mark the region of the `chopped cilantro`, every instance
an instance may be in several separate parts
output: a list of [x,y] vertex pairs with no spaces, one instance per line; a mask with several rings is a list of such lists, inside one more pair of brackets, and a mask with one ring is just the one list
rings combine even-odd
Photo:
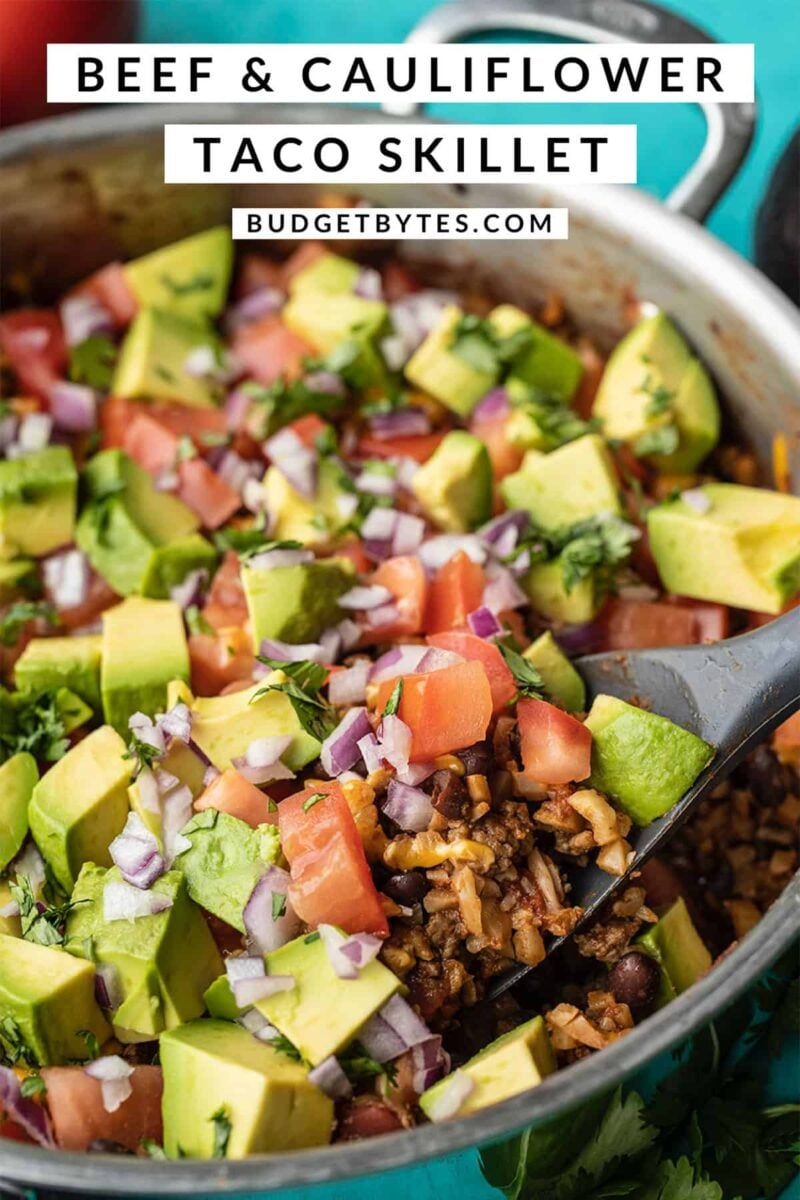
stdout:
[[321,936],[318,931],[314,931],[304,937],[304,944],[311,944],[319,940]]
[[600,423],[595,419],[584,420],[567,404],[561,399],[532,386],[510,397],[513,407],[524,412],[538,428],[541,440],[538,448],[548,452],[598,429]]
[[280,380],[268,387],[249,382],[242,385],[242,389],[251,399],[253,403],[247,417],[247,427],[258,440],[268,437],[300,417],[313,413],[322,416],[336,415],[342,408],[345,400],[338,391],[334,393],[313,390],[302,380],[286,381]]
[[205,431],[199,434],[199,440],[202,445],[207,448],[219,448],[228,446],[232,439],[232,435],[228,432]]
[[46,1094],[47,1090],[46,1084],[42,1076],[37,1072],[32,1072],[25,1077],[21,1082],[20,1088],[22,1096],[26,1098],[38,1097],[42,1097]]
[[538,699],[542,699],[545,686],[541,675],[531,662],[509,646],[498,640],[497,645],[507,665],[511,671],[518,690],[517,698],[521,697]]
[[189,460],[198,456],[198,452],[192,438],[183,433],[179,439],[176,447],[175,460],[176,465]]
[[653,455],[670,455],[677,450],[681,438],[677,426],[671,422],[643,432],[632,444],[633,453],[638,457]]
[[14,646],[23,627],[30,621],[38,619],[44,619],[52,626],[58,625],[59,621],[56,611],[51,604],[44,602],[19,601],[12,604],[0,618],[0,645],[8,647]]
[[616,516],[590,518],[548,534],[548,541],[560,558],[564,587],[568,593],[580,582],[595,571],[610,575],[614,568],[626,560],[630,554],[632,544],[637,536],[636,528]]
[[[270,1038],[268,1044],[274,1049],[295,1061],[303,1063],[304,1060],[300,1052],[294,1044],[284,1035],[279,1033],[276,1037]],[[310,939],[306,937],[305,941],[314,940],[320,936],[317,934]]]
[[210,1118],[214,1126],[214,1136],[212,1157],[216,1159],[225,1158],[232,1129],[231,1122],[228,1109],[223,1105],[214,1112]]
[[391,1085],[395,1085],[397,1080],[397,1068],[392,1062],[382,1063],[373,1058],[359,1041],[355,1039],[338,1057],[339,1065],[352,1083],[356,1083],[362,1080],[383,1075]]
[[123,757],[130,760],[134,760],[135,765],[134,778],[137,778],[145,767],[152,768],[162,753],[158,748],[140,739],[136,734],[132,734],[127,750]]
[[106,536],[113,509],[113,499],[125,490],[126,484],[121,480],[109,480],[102,484],[92,493],[88,509],[89,519],[94,529],[98,542],[102,546],[107,545]]
[[27,1045],[19,1025],[11,1016],[0,1017],[0,1059],[12,1066],[22,1064],[33,1067],[37,1065],[36,1057],[33,1052]]
[[89,1059],[94,1060],[100,1057],[101,1049],[97,1038],[93,1031],[86,1029],[81,1029],[76,1032],[84,1041]]
[[674,393],[662,385],[657,383],[653,379],[649,371],[637,391],[646,394],[649,398],[644,411],[646,416],[652,418],[662,415],[670,409],[674,398]]
[[101,334],[93,334],[70,349],[68,371],[70,379],[74,382],[86,385],[100,391],[108,391],[111,385],[117,353],[117,349],[111,339]]
[[268,800],[268,812],[273,813],[278,811],[278,806],[273,798],[269,797]]
[[326,798],[326,793],[317,792],[308,797],[304,802],[302,807],[304,812],[308,812],[312,808],[318,803]]
[[177,297],[184,296],[199,292],[207,291],[215,286],[215,276],[207,272],[199,272],[186,280],[176,280],[166,273],[162,273],[160,277],[160,283]]
[[283,692],[288,698],[304,730],[322,742],[336,725],[334,710],[319,694],[327,676],[326,668],[319,664],[304,660],[289,663],[257,655],[259,661],[275,670],[280,670],[290,678],[285,682],[270,684],[258,690],[251,698],[251,702],[272,691]]
[[186,609],[184,615],[187,626],[191,635],[202,635],[216,636],[216,631],[203,615],[201,611],[197,605],[189,605]]
[[501,339],[487,320],[473,314],[460,317],[453,332],[450,351],[476,370],[491,375],[497,374],[502,366],[510,364],[518,355],[533,343],[533,330],[526,325],[507,337]]
[[58,701],[58,689],[39,691],[8,693],[0,689],[0,764],[22,751],[27,751],[35,758],[49,762],[55,762],[63,756],[69,747],[64,720],[64,714]]
[[271,910],[272,920],[276,921],[286,913],[286,896],[282,893],[273,891],[271,894]]
[[385,717],[391,715],[395,715],[398,711],[402,696],[404,683],[403,679],[399,677],[387,701],[382,714]]
[[153,1138],[142,1138],[139,1144],[148,1156],[152,1159],[162,1161],[167,1161],[167,1156],[163,1146],[159,1145]]
[[58,946],[64,944],[64,926],[67,915],[77,903],[85,903],[85,901],[43,905],[38,904],[28,878],[17,874],[15,883],[9,883],[9,891],[12,899],[18,905],[23,939],[44,946]]

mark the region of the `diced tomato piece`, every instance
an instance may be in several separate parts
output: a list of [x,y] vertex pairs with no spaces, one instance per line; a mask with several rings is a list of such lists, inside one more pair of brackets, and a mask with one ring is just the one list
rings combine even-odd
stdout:
[[453,631],[430,635],[426,639],[430,645],[459,654],[468,661],[478,661],[484,666],[490,686],[494,713],[498,713],[507,707],[517,694],[517,689],[513,675],[496,644],[465,631]]
[[281,265],[260,254],[247,254],[242,257],[238,272],[235,291],[237,297],[242,298],[263,287],[283,289],[283,271]]
[[284,289],[286,288],[294,276],[309,266],[327,252],[326,247],[319,241],[309,241],[301,244],[282,265],[282,277]]
[[65,372],[67,364],[67,350],[59,317],[54,311],[45,309],[20,309],[0,316],[0,345],[18,379],[21,389],[47,400],[51,387]]
[[470,424],[470,432],[484,442],[488,451],[495,480],[499,481],[518,469],[524,456],[524,450],[511,444],[507,437],[508,413],[502,413],[486,418],[474,417]]
[[41,1073],[47,1088],[47,1101],[56,1142],[62,1150],[85,1151],[94,1140],[101,1138],[116,1142],[133,1151],[141,1151],[141,1141],[146,1138],[161,1143],[163,1136],[161,1112],[162,1072],[159,1066],[136,1066],[129,1078],[132,1089],[130,1096],[113,1112],[107,1112],[103,1104],[101,1082],[86,1074],[81,1066],[43,1067]]
[[263,823],[277,823],[277,811],[269,812],[269,798],[253,784],[232,768],[219,775],[196,799],[193,806],[196,811],[212,808],[229,814],[245,822],[254,828]]
[[761,627],[769,623],[778,617],[800,605],[800,594],[785,605],[779,614],[769,614],[748,610],[748,615],[747,629],[753,629]]
[[99,302],[109,313],[118,329],[124,328],[131,323],[138,309],[138,302],[127,281],[123,266],[120,262],[111,262],[90,276],[70,291],[69,296],[78,295],[89,295]]
[[0,1120],[0,1139],[12,1140],[33,1145],[33,1140],[22,1127],[10,1120]]
[[773,736],[773,745],[776,752],[786,761],[800,765],[800,712],[797,712],[776,729]]
[[[100,575],[91,570],[90,581],[85,601],[80,605],[58,609],[59,622],[67,631],[93,624],[105,610],[118,603],[120,598]],[[48,593],[47,598],[55,604],[55,597]]]
[[227,426],[225,414],[222,409],[193,407],[177,402],[142,403],[141,409],[178,437],[189,436],[201,447],[203,434],[222,434],[226,432]]
[[284,325],[279,316],[270,314],[242,327],[233,334],[231,348],[232,354],[244,367],[247,373],[259,382],[268,386],[280,378],[295,379],[302,373],[304,360],[313,354],[312,348]]
[[396,261],[391,261],[383,267],[382,276],[384,297],[390,303],[421,290],[420,286],[407,269]]
[[524,698],[518,702],[517,712],[522,760],[525,774],[535,781],[543,784],[557,785],[584,780],[590,775],[592,738],[590,730],[580,721],[548,702]]
[[326,429],[326,423],[318,414],[309,413],[291,422],[290,427],[307,447],[314,448],[316,440]]
[[249,635],[240,627],[220,628],[216,636],[209,634],[193,634],[188,638],[193,693],[202,696],[216,696],[233,682],[252,679],[255,666],[255,660]]
[[139,407],[134,405],[126,398],[111,396],[101,405],[99,413],[99,424],[102,437],[102,445],[104,449],[118,448],[122,447],[127,429]]
[[524,619],[521,613],[515,610],[502,610],[498,615],[498,619],[503,629],[508,629],[511,633],[518,644],[521,648],[527,647],[530,643],[530,638],[527,632]]
[[602,648],[609,650],[635,649],[674,645],[686,645],[695,642],[695,619],[693,613],[687,609],[658,602],[627,600],[612,596],[599,614],[598,623],[602,631]]
[[621,488],[629,486],[632,478],[641,483],[645,482],[648,477],[647,469],[641,459],[636,456],[626,443],[621,443],[614,448],[614,462]]
[[384,937],[388,935],[388,922],[375,886],[354,819],[340,786],[334,782],[310,786],[282,801],[278,808],[279,828],[283,851],[290,865],[291,880],[289,898],[300,918],[313,928],[324,922],[337,925],[349,933],[369,932]]
[[365,574],[371,569],[371,564],[365,552],[361,541],[357,537],[353,536],[336,547],[336,556],[348,558],[353,564],[358,574]]
[[665,603],[690,610],[694,616],[695,628],[694,641],[700,643],[714,642],[728,638],[730,631],[730,609],[725,605],[677,596],[666,596]]
[[464,551],[460,550],[437,571],[430,585],[425,615],[425,628],[428,633],[436,633],[465,628],[467,624],[467,616],[481,605],[486,579],[483,569],[479,564],[472,561]]
[[149,414],[134,410],[129,413],[130,420],[122,435],[122,449],[145,470],[153,474],[172,468],[175,464],[179,443],[179,438]]
[[179,464],[178,469],[179,486],[177,492],[179,497],[200,519],[206,529],[216,529],[227,522],[242,505],[240,494],[217,474],[203,458],[195,457]]
[[385,587],[393,594],[398,611],[398,617],[385,625],[366,631],[362,638],[362,644],[378,643],[397,637],[419,633],[422,627],[428,587],[424,569],[419,559],[411,556],[398,556],[385,560],[373,574],[370,583]]
[[443,429],[426,434],[398,437],[388,440],[380,439],[369,433],[362,434],[357,445],[357,456],[364,458],[383,458],[406,457],[420,463],[426,462],[442,441],[447,431]]
[[605,360],[590,341],[582,337],[575,348],[583,365],[584,371],[572,406],[580,417],[587,420],[591,417],[594,400],[605,366]]
[[[403,681],[403,688],[398,714],[412,731],[411,760],[428,761],[440,755],[464,748],[484,739],[493,713],[492,693],[484,663],[472,660],[425,674],[407,675]],[[376,711],[382,711],[397,680],[387,680],[379,686],[375,700]]]
[[228,551],[214,576],[202,616],[216,629],[234,626],[241,626],[248,620],[248,611],[242,584],[238,556],[232,551]]

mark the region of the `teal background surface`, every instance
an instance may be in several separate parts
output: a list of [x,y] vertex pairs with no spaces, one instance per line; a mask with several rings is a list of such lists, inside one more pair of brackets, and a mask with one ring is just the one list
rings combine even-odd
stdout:
[[[800,43],[800,5],[794,0],[684,0],[664,4],[729,43],[755,41],[759,120],[756,138],[742,172],[709,220],[709,227],[723,240],[750,258],[755,212],[771,170],[800,116],[800,88],[798,84],[798,47]],[[416,22],[434,6],[427,0],[144,0],[143,42],[390,42],[403,40]],[[665,196],[699,151],[703,140],[703,121],[699,111],[683,105],[599,106],[579,105],[440,105],[431,110],[434,115],[465,121],[570,121],[637,122],[639,126],[639,185],[656,195]],[[500,1196],[482,1177],[475,1151],[403,1171],[313,1190],[314,1200],[408,1200],[487,1200]],[[800,1057],[796,1043],[771,1072],[771,1102],[796,1099]],[[282,1200],[302,1200],[312,1189],[280,1193]],[[800,1181],[795,1181],[782,1200],[800,1200]],[[380,1143],[376,1143],[376,1168],[380,1161]],[[490,40],[519,40],[501,36]]]

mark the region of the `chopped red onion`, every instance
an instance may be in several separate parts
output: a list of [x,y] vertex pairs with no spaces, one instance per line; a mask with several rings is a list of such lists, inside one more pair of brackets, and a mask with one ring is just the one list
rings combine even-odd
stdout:
[[358,1036],[368,1053],[378,1061],[385,1062],[414,1047],[428,1042],[432,1036],[430,1031],[410,1006],[402,997],[395,995],[363,1026]]
[[98,1005],[106,1011],[114,1010],[120,1006],[124,998],[120,975],[117,967],[109,963],[97,963],[95,970],[95,995]]
[[428,1039],[431,1035],[428,1028],[406,1000],[396,994],[379,1010],[379,1015],[388,1022],[404,1041],[407,1048],[420,1044]]
[[221,773],[212,763],[206,767],[203,778],[203,787],[208,788]]
[[[181,831],[191,818],[193,811],[193,798],[190,788],[185,785],[180,785],[162,797],[162,838],[166,863],[170,867],[179,850],[178,839]],[[182,851],[188,848],[181,841]]]
[[284,293],[277,288],[265,285],[256,288],[242,299],[227,309],[224,318],[224,326],[226,333],[232,334],[243,327],[265,316],[279,312],[283,306],[286,298]]
[[465,661],[463,656],[451,651],[432,647],[427,650],[417,666],[417,673],[424,674],[430,673],[460,664]]
[[408,1049],[405,1042],[386,1020],[378,1014],[374,1014],[359,1032],[358,1039],[364,1047],[368,1054],[377,1061],[383,1063],[396,1058]]
[[401,407],[386,413],[376,413],[369,418],[369,424],[372,434],[380,440],[392,440],[398,437],[403,437],[429,434],[431,428],[430,421],[423,409],[411,407]]
[[421,763],[410,763],[404,770],[396,772],[396,778],[399,782],[407,784],[414,787],[429,778],[437,768],[433,762],[423,762]]
[[199,606],[203,603],[205,588],[208,581],[208,571],[203,568],[198,568],[187,573],[181,583],[170,589],[170,597],[180,608],[183,613],[191,606]]
[[[380,471],[367,467],[355,478],[355,485],[360,492],[375,496],[389,498],[394,496],[397,490],[397,481],[394,473]],[[348,496],[348,500],[354,497]]]
[[406,340],[399,334],[392,334],[380,339],[379,348],[386,364],[390,371],[398,371],[402,369],[412,353]]
[[307,498],[313,498],[316,487],[317,456],[313,451],[307,448],[297,434],[289,428],[280,431],[264,443],[264,448],[273,464],[284,476],[293,488]]
[[184,702],[178,702],[166,713],[156,717],[156,726],[164,735],[182,742],[188,745],[191,739],[192,725],[192,712]]
[[392,509],[382,508],[373,508],[364,521],[361,528],[362,538],[376,540],[390,540],[394,533],[397,514]]
[[126,882],[140,889],[147,889],[165,871],[165,861],[161,854],[157,838],[144,824],[140,816],[131,810],[128,815],[125,827],[111,842],[108,847],[111,858]]
[[381,629],[396,622],[400,614],[399,606],[395,603],[388,603],[365,612],[365,618],[368,626],[372,629]]
[[376,684],[417,672],[420,664],[428,652],[429,647],[417,644],[397,645],[379,657],[371,667],[369,675],[369,684]]
[[487,551],[480,538],[474,534],[441,534],[427,540],[419,547],[419,556],[424,566],[432,570],[438,569],[446,563],[459,551],[463,551],[474,562],[483,565],[487,557]]
[[328,687],[328,699],[336,707],[359,704],[365,700],[367,683],[372,664],[367,660],[362,660],[346,670],[339,671],[331,675]]
[[358,747],[367,773],[371,774],[376,771],[382,769],[383,763],[383,756],[377,739],[374,733],[370,733],[359,740]]
[[561,648],[570,656],[577,656],[595,651],[602,645],[604,636],[602,628],[596,620],[584,623],[562,627],[557,631],[556,638]]
[[257,1008],[249,1008],[237,1018],[236,1022],[258,1039],[266,1042],[271,1041],[280,1036],[278,1030],[266,1020]]
[[519,577],[528,572],[532,564],[531,548],[525,547],[518,553],[508,565],[508,568],[515,577]]
[[472,633],[484,639],[489,639],[503,634],[502,625],[495,614],[487,607],[483,605],[467,615],[467,622]]
[[260,978],[240,979],[232,984],[232,989],[237,1005],[242,1008],[254,1005],[260,1001],[280,992],[289,991],[295,988],[296,984],[295,976],[288,974],[283,975],[266,975]]
[[44,449],[49,443],[53,425],[53,419],[49,414],[41,412],[33,412],[22,418],[19,425],[16,443],[20,453],[16,457]]
[[644,583],[630,584],[620,586],[617,590],[617,594],[621,599],[642,602],[652,602],[657,600],[659,595],[658,590]]
[[91,572],[88,560],[81,550],[72,549],[52,555],[44,560],[42,565],[43,579],[46,594],[55,606],[62,610],[80,606],[86,602],[90,588]]
[[696,512],[701,515],[705,514],[712,508],[712,502],[709,496],[700,488],[693,488],[681,492],[680,499]]
[[142,712],[136,712],[129,718],[128,727],[138,740],[152,747],[162,756],[166,749],[166,743],[163,731],[154,723],[152,719]]
[[263,955],[236,955],[229,957],[225,960],[226,976],[232,988],[237,981],[264,978],[266,974],[266,968]]
[[355,516],[359,505],[359,497],[354,493],[347,492],[336,495],[335,502],[337,514],[341,521],[346,524]]
[[83,1069],[86,1074],[100,1082],[103,1106],[106,1112],[113,1113],[132,1095],[132,1086],[129,1079],[135,1069],[119,1055],[108,1055],[96,1059],[84,1065]]
[[191,849],[193,844],[190,838],[182,833],[175,834],[172,844],[172,861],[180,855]]
[[155,774],[150,768],[144,767],[139,773],[136,780],[140,804],[145,810],[161,815],[160,791]]
[[[292,906],[288,893],[291,880],[288,871],[271,864],[257,882],[243,910],[243,919],[249,947],[265,954],[277,949],[293,939],[300,930],[301,923]],[[285,896],[284,912],[279,916],[274,916],[273,895]]]
[[257,460],[246,460],[232,450],[227,450],[217,468],[217,475],[235,491],[241,493],[248,480],[260,481],[263,474],[263,463]]
[[66,381],[59,380],[52,387],[49,394],[50,412],[56,427],[69,432],[88,432],[96,428],[97,416],[97,394],[92,388]]
[[5,452],[11,445],[15,444],[15,440],[18,426],[18,421],[16,415],[10,414],[0,418],[0,451]]
[[329,961],[334,972],[338,978],[350,980],[358,979],[361,970],[377,957],[382,944],[381,939],[367,933],[345,936],[334,926],[322,923],[317,927]]
[[515,531],[516,535],[508,553],[516,546],[519,538],[530,527],[530,516],[526,510],[517,509],[507,511],[492,519],[481,527],[478,531],[478,536],[498,553],[496,546],[506,536],[509,529]]
[[43,1146],[52,1147],[54,1143],[47,1114],[43,1106],[31,1098],[27,1098],[22,1095],[20,1081],[14,1071],[10,1067],[0,1066],[0,1108],[14,1123],[18,1125],[37,1143]]
[[510,413],[510,406],[506,389],[502,387],[496,387],[488,391],[479,402],[473,411],[472,418],[478,421],[490,420],[502,417]]
[[349,710],[329,736],[323,741],[320,752],[320,759],[325,770],[329,777],[336,778],[344,771],[354,767],[360,756],[359,741],[371,733],[371,728],[366,708],[356,707]]
[[342,646],[342,638],[335,626],[324,631],[320,636],[320,645],[323,655],[323,662],[327,664],[334,664],[339,656]]
[[448,305],[460,303],[457,294],[442,290],[425,289],[418,292],[409,294],[391,304],[390,314],[394,330],[407,343],[409,355],[420,345],[425,338],[438,324],[443,311]]
[[412,735],[410,728],[395,714],[384,716],[379,727],[378,736],[383,757],[394,767],[398,770],[403,770],[408,766],[411,747]]
[[12,900],[0,908],[0,918],[11,918],[19,916],[19,906],[17,902]]
[[347,651],[354,649],[358,644],[361,638],[361,627],[355,622],[348,618],[345,618],[336,625],[336,630],[340,637],[343,649]]
[[358,610],[371,610],[395,600],[393,594],[388,588],[377,585],[371,586],[355,586],[340,596],[337,602],[340,608]]
[[352,1095],[352,1085],[335,1056],[331,1055],[316,1066],[308,1074],[308,1081],[320,1088],[324,1093],[332,1099],[344,1099]]
[[297,644],[291,644],[274,639],[265,639],[261,641],[260,653],[263,657],[282,662],[310,661],[320,663],[325,661],[324,649],[319,643]]
[[394,779],[389,782],[387,796],[382,805],[383,812],[403,830],[409,832],[420,832],[427,830],[434,813],[431,797],[420,789]]
[[224,410],[227,429],[234,432],[244,425],[247,415],[253,403],[253,399],[244,388],[240,386],[231,391],[225,401]]
[[440,1091],[429,1104],[427,1108],[427,1114],[431,1121],[435,1123],[450,1119],[456,1116],[475,1088],[474,1081],[462,1070],[456,1070],[443,1085]]
[[27,880],[34,894],[36,894],[45,882],[47,875],[44,861],[38,849],[33,841],[29,841],[13,861],[8,870],[9,877],[15,878],[18,874]]
[[272,735],[259,738],[250,743],[243,755],[232,759],[232,766],[250,782],[259,785],[282,779],[290,779],[294,777],[294,773],[280,761],[280,757],[292,742],[292,735]]
[[303,382],[309,391],[327,395],[346,396],[347,390],[342,378],[333,372],[325,370],[320,370],[306,374],[303,378]]
[[216,373],[218,366],[217,356],[213,347],[208,344],[194,346],[183,362],[183,370],[192,377],[199,378],[211,376]]
[[[392,457],[391,461],[395,466],[398,481],[401,487],[407,490],[412,488],[413,481],[417,473],[420,468],[420,464],[414,459],[410,457],[402,455],[397,455]],[[422,524],[424,528],[424,522]]]
[[164,492],[175,492],[180,484],[180,480],[177,471],[173,468],[165,468],[157,473],[154,479],[154,486],[157,491]]
[[437,1035],[433,1035],[426,1040],[411,1048],[412,1088],[419,1096],[441,1078],[447,1068],[448,1059],[442,1048],[442,1037]]
[[362,298],[370,300],[383,300],[383,287],[380,272],[370,267],[361,267],[353,288],[353,294]]
[[495,614],[529,604],[529,599],[519,586],[510,571],[505,567],[496,568],[495,573],[486,585],[483,595],[483,605]]
[[173,902],[169,896],[148,890],[142,890],[126,882],[113,881],[105,884],[103,891],[103,913],[105,921],[132,920],[157,914],[171,907]]
[[92,336],[113,333],[114,323],[112,315],[93,295],[75,295],[65,299],[59,306],[59,313],[66,343],[71,347],[77,346]]
[[408,513],[397,512],[395,526],[391,541],[391,554],[397,556],[414,554],[422,543],[425,529],[425,523],[423,519]]

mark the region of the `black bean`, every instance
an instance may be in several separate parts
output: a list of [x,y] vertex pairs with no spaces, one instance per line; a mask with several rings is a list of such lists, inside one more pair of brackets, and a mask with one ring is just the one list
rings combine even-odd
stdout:
[[747,781],[758,803],[768,806],[778,806],[784,798],[786,790],[784,784],[782,767],[778,759],[768,746],[762,744],[747,758],[745,769]]
[[392,875],[383,883],[382,890],[398,904],[408,906],[420,901],[429,889],[428,881],[422,871],[416,870],[410,870],[405,872]]
[[134,1154],[129,1148],[116,1141],[106,1138],[97,1138],[90,1143],[87,1148],[89,1152],[128,1155]]
[[434,808],[441,814],[449,819],[457,819],[462,816],[469,797],[466,786],[461,778],[447,769],[440,769],[435,772],[432,778],[431,800]]
[[658,992],[660,983],[660,969],[655,960],[643,953],[636,951],[630,951],[620,958],[611,970],[609,980],[611,988],[618,1002],[628,1004],[632,1011],[640,1013],[650,1008]]
[[464,765],[466,775],[486,775],[491,771],[493,764],[493,757],[491,748],[488,742],[482,741],[476,743],[469,747],[458,752],[457,756]]

